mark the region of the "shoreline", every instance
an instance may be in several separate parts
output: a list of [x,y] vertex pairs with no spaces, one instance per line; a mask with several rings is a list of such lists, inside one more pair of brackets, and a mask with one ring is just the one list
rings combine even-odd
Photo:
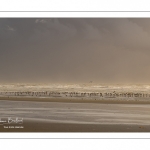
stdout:
[[0,97],[0,102],[1,100],[16,101],[26,101],[31,102],[29,101],[34,102],[56,102],[71,103],[95,103],[110,104],[150,104],[150,100],[120,100],[109,99],[105,100],[99,99],[92,98],[94,99],[77,98],[67,97],[69,98],[56,97],[51,98],[43,97],[44,98],[38,97]]

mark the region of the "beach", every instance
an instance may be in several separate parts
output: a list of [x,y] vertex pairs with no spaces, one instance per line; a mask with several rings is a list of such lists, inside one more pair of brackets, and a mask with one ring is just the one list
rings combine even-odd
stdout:
[[2,124],[1,122],[0,128],[0,132],[150,132],[150,114],[149,116],[150,109],[150,104],[148,100],[113,100],[94,100],[96,99],[89,100],[82,98],[78,99],[72,98],[39,98],[17,97],[0,97],[0,108],[1,120],[6,119],[8,122],[8,117],[11,121],[13,120],[17,120],[17,118],[22,119],[22,123],[14,122]]

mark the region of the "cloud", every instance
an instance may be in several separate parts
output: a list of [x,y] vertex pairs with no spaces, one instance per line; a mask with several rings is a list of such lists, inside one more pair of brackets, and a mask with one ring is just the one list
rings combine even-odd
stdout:
[[44,19],[37,19],[36,18],[35,23],[45,23],[48,22]]
[[7,25],[7,28],[5,28],[9,31],[10,31],[14,32],[15,30],[15,29]]
[[[35,26],[34,30],[33,28],[34,33],[30,36],[30,40],[33,41],[42,41],[40,40],[49,41],[47,42],[51,41],[56,42],[54,41],[61,40],[65,40],[65,39],[67,40],[72,37],[75,36],[76,32],[76,29],[72,26],[66,25],[60,22],[59,19],[49,19],[47,20],[46,20],[44,25]],[[37,22],[37,18],[35,21]]]
[[93,81],[97,83],[112,83],[110,82],[119,83],[149,83],[150,70],[149,69],[150,61],[149,57],[150,53],[150,19],[116,18],[44,18],[16,19],[18,18],[4,19],[0,18],[0,64],[1,74],[0,81],[5,81],[24,82],[22,81],[37,82],[86,82]]

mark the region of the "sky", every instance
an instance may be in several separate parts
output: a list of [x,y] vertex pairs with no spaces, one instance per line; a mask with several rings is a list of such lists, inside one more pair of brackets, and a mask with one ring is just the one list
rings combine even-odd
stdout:
[[150,84],[150,19],[148,18],[73,18],[0,18],[0,83],[89,83],[91,80],[93,83],[122,84]]

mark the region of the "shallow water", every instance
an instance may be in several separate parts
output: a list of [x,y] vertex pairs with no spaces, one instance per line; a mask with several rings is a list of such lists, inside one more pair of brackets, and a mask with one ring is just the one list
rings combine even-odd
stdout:
[[149,114],[150,110],[150,106],[149,104],[145,105],[140,104],[136,105],[132,104],[110,104],[78,103],[72,103],[50,102],[36,102],[14,101],[0,101],[0,118],[7,117],[17,117],[22,118],[25,120],[29,119],[30,120],[34,120],[47,121],[57,123],[69,123],[90,124],[127,124],[150,125],[150,116]]

